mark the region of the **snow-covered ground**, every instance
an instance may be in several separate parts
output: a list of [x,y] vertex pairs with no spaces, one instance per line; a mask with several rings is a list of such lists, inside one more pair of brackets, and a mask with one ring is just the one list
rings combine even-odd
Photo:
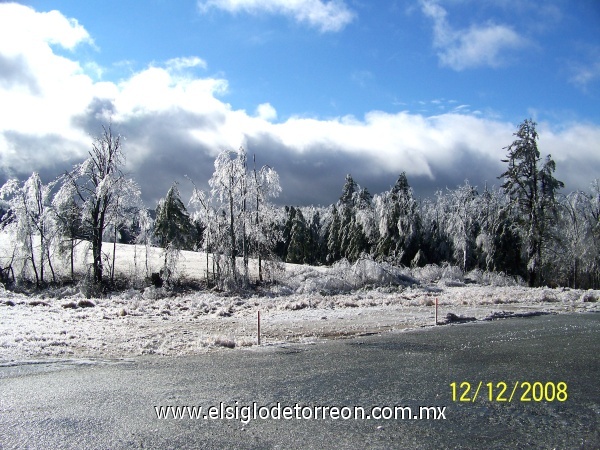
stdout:
[[[249,347],[257,344],[257,316],[260,311],[262,345],[275,345],[288,342],[312,342],[327,338],[412,329],[434,325],[435,299],[439,300],[439,321],[444,320],[449,313],[481,320],[497,312],[582,312],[599,310],[600,291],[584,291],[572,289],[526,288],[503,278],[478,273],[470,274],[471,281],[492,283],[496,286],[473,283],[465,284],[461,274],[452,268],[394,269],[368,261],[353,265],[342,264],[332,268],[280,265],[277,275],[280,282],[267,291],[245,295],[235,295],[206,291],[180,293],[144,286],[145,258],[143,247],[118,245],[116,272],[133,278],[131,290],[87,300],[78,285],[54,288],[35,296],[0,289],[0,363],[42,357],[125,357],[145,354],[176,355],[194,354],[227,347]],[[179,275],[191,279],[202,279],[205,275],[206,260],[204,254],[183,252]],[[150,249],[150,273],[160,267],[160,249]],[[81,246],[78,267],[84,267]],[[412,283],[417,278],[421,284]]]

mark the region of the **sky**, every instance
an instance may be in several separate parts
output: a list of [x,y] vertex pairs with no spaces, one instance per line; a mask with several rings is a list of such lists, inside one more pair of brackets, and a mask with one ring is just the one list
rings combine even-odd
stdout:
[[143,0],[120,1],[40,0],[14,3],[0,0],[0,184],[10,177],[24,178],[37,170],[46,183],[86,158],[94,139],[108,122],[122,136],[127,171],[140,185],[146,206],[152,209],[176,180],[186,202],[192,186],[187,177],[206,190],[218,152],[244,147],[260,166],[269,165],[279,173],[282,189],[279,205],[329,205],[339,198],[346,173],[373,194],[389,189],[402,171],[419,198],[469,182],[481,189],[502,184],[497,178],[505,169],[506,148],[513,140],[517,125],[529,117],[536,121],[541,155],[551,154],[557,165],[555,176],[566,184],[565,191],[587,190],[600,171],[600,3],[596,0],[378,0]]

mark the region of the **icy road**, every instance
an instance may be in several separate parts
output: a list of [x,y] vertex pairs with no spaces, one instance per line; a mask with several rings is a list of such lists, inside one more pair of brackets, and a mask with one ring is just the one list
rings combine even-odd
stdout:
[[[0,448],[62,449],[67,448],[427,448],[600,448],[600,313],[585,313],[544,316],[448,326],[307,344],[267,346],[175,358],[147,356],[116,360],[40,360],[5,363],[0,368]],[[371,407],[409,406],[414,412],[421,406],[433,406],[444,413],[435,420],[369,419],[252,419],[157,418],[157,406],[201,406],[206,409],[220,404],[232,406],[262,405],[362,407],[371,412]]]

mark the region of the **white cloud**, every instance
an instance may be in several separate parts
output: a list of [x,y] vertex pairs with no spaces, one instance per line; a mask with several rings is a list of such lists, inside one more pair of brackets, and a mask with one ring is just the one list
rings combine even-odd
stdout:
[[204,60],[196,56],[190,57],[183,57],[175,58],[171,59],[166,62],[166,66],[171,69],[178,71],[190,68],[198,67],[201,68],[206,69],[207,65]]
[[298,22],[305,23],[317,28],[322,32],[338,32],[354,20],[355,14],[346,5],[343,0],[331,0],[327,1],[317,0],[199,0],[198,3],[200,11],[205,12],[212,8],[218,8],[232,13],[243,12],[255,14],[264,13],[285,15],[292,18]]
[[506,51],[513,50],[527,45],[527,40],[512,29],[505,25],[500,25],[489,22],[483,25],[474,25],[467,29],[454,30],[447,20],[447,11],[434,0],[421,0],[422,12],[434,22],[434,47],[438,49],[438,55],[441,64],[458,71],[466,69],[486,66],[496,68],[506,63]]
[[588,89],[591,84],[600,79],[600,46],[594,46],[586,49],[586,53],[579,62],[570,62],[568,69],[571,75],[570,76],[569,81],[576,86],[584,91]]
[[93,43],[87,31],[74,19],[65,18],[59,11],[52,11],[44,13],[39,13],[29,7],[14,3],[2,3],[2,13],[0,17],[0,41],[3,52],[12,51],[19,51],[24,47],[36,47],[42,42],[47,44],[56,45],[72,50],[82,42]]
[[257,117],[267,121],[273,121],[277,119],[277,112],[275,108],[269,103],[265,103],[258,105],[256,112]]

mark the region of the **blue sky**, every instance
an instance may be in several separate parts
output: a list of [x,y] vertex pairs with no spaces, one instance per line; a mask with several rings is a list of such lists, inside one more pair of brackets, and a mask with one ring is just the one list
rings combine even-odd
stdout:
[[140,185],[150,208],[173,182],[188,174],[204,187],[213,170],[212,162],[219,150],[244,146],[262,163],[272,165],[281,174],[283,204],[331,203],[339,197],[345,173],[350,173],[374,194],[388,188],[404,170],[418,195],[430,195],[434,190],[459,185],[466,179],[477,186],[500,184],[496,178],[503,170],[502,158],[518,123],[529,116],[538,122],[541,154],[551,153],[557,163],[557,176],[567,183],[567,190],[585,189],[600,172],[600,3],[594,0],[561,1],[445,0],[364,1],[360,0],[297,0],[103,1],[47,0],[0,4],[0,177],[23,176],[36,169],[49,179],[85,156],[93,136],[110,117],[116,129],[125,136],[129,169]]

